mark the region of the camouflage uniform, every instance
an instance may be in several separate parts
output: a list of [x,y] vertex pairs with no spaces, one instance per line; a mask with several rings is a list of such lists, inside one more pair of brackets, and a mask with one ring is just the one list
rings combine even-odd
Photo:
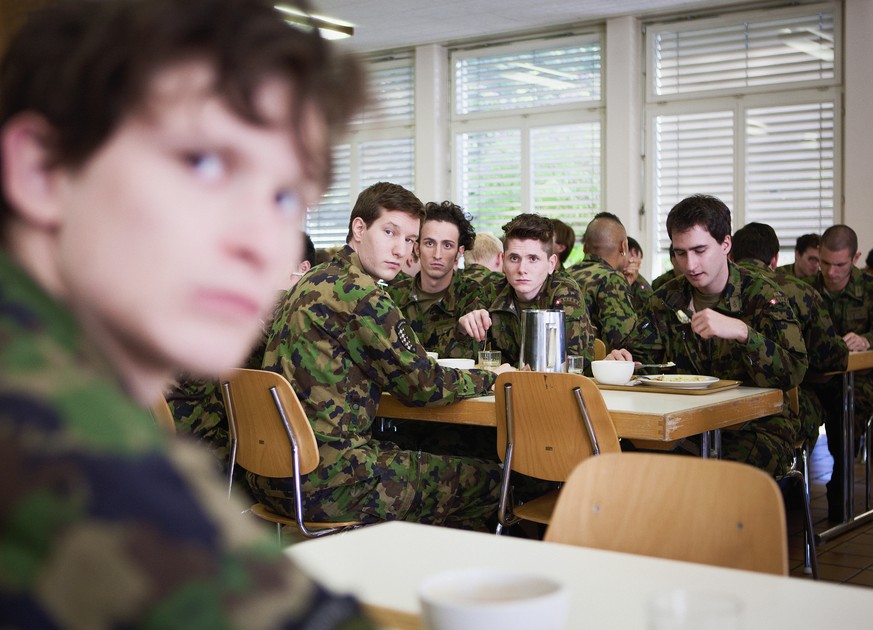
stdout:
[[795,262],[791,262],[777,267],[775,271],[778,273],[796,278],[798,278],[795,272]]
[[45,293],[0,253],[0,447],[3,451],[3,491],[0,495],[0,618],[4,628],[128,628],[139,627],[244,628],[313,627],[320,622],[331,628],[367,627],[351,598],[331,596],[294,568],[275,546],[275,538],[239,516],[243,504],[229,503],[205,453],[183,440],[170,440],[121,388],[109,365],[81,333],[71,313]]
[[472,263],[465,266],[463,270],[466,280],[474,285],[482,286],[486,286],[503,278],[504,274],[492,271],[483,265]]
[[651,287],[653,292],[658,290],[662,286],[676,277],[676,275],[673,268],[669,268],[651,282]]
[[[836,333],[829,314],[820,295],[806,283],[792,275],[784,274],[778,270],[772,271],[761,261],[744,260],[739,262],[739,266],[764,275],[775,281],[786,295],[797,317],[804,339],[810,371],[820,373],[845,369],[848,358],[848,349],[845,343]],[[825,415],[822,404],[812,387],[807,384],[801,384],[799,392],[801,435],[806,436],[814,444]]]
[[469,281],[462,270],[454,270],[452,280],[441,298],[424,311],[419,304],[421,291],[420,282],[420,274],[415,277],[407,276],[400,282],[392,283],[387,291],[409,322],[424,347],[429,351],[437,352],[441,357],[449,357],[448,350],[455,335],[459,317],[465,313],[460,310],[461,304],[471,292],[480,291],[480,286]]
[[[787,390],[801,383],[807,368],[806,351],[799,324],[784,293],[771,280],[730,263],[728,282],[714,311],[743,321],[750,327],[747,344],[716,338],[704,339],[691,331],[689,325],[680,323],[674,311],[687,307],[692,302],[692,287],[684,277],[676,278],[659,289],[650,300],[648,311],[654,322],[653,335],[639,346],[633,358],[647,362],[675,361],[677,373],[703,374],[742,381],[745,385]],[[794,443],[800,431],[800,420],[790,409],[786,395],[782,414],[751,421],[738,430],[722,431],[724,458],[749,463],[776,475],[786,472],[792,459]]]
[[[486,342],[480,343],[459,330],[454,342],[454,346],[450,348],[451,356],[474,357],[490,342],[491,349],[501,351],[503,361],[517,366],[521,353],[521,322],[514,290],[504,276],[500,281],[488,286],[479,294],[470,296],[463,309],[465,313],[480,309],[488,310],[492,321]],[[568,355],[583,355],[589,364],[593,357],[593,333],[585,303],[578,285],[569,277],[553,274],[548,276],[540,293],[534,301],[530,308],[547,309],[562,309],[565,314],[566,342]]]
[[596,336],[604,342],[608,352],[617,348],[625,348],[633,352],[638,337],[646,333],[647,320],[638,321],[630,296],[630,288],[624,275],[612,267],[600,257],[588,254],[585,260],[571,268],[570,273],[582,290],[589,315]]
[[630,284],[630,296],[631,302],[634,308],[638,313],[644,311],[649,299],[654,291],[651,284],[641,275],[637,275],[636,281]]
[[[873,343],[873,278],[854,266],[845,288],[838,295],[831,295],[825,287],[820,273],[804,280],[819,292],[831,316],[837,335],[842,336],[849,332],[855,332]],[[826,384],[815,386],[826,412],[825,421],[829,450],[834,460],[834,469],[828,488],[829,507],[832,511],[832,520],[837,520],[836,507],[842,504],[842,473],[843,451],[842,428],[842,378],[833,378]],[[873,371],[855,372],[855,431],[856,445],[866,421],[873,412]]]
[[[500,474],[499,465],[471,458],[452,457],[399,449],[394,443],[372,439],[372,426],[383,390],[412,405],[445,405],[461,398],[489,393],[496,378],[490,371],[445,369],[431,362],[411,328],[387,293],[361,268],[357,254],[345,246],[331,262],[302,278],[278,311],[268,342],[263,368],[283,373],[291,382],[311,422],[319,446],[320,466],[303,481],[305,518],[316,520],[358,520],[369,522],[397,519],[481,529],[495,512]],[[291,481],[246,475],[255,495],[281,513],[290,513]]]

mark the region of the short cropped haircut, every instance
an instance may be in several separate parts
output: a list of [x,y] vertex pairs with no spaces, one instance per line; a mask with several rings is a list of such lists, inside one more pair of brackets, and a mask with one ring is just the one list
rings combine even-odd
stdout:
[[731,232],[731,217],[729,208],[719,199],[711,195],[697,194],[686,198],[678,203],[670,210],[666,222],[667,231],[672,241],[673,234],[684,232],[698,226],[703,227],[718,243],[722,243]]
[[564,250],[558,254],[561,264],[565,263],[569,257],[575,245],[576,237],[573,227],[558,219],[552,219],[555,243],[561,244],[565,246]]
[[843,224],[838,224],[830,227],[822,234],[821,239],[820,247],[832,251],[849,250],[850,256],[854,256],[858,250],[858,243],[857,236],[854,230],[848,226]]
[[873,268],[873,249],[871,249],[868,253],[865,262],[867,268]]
[[756,222],[750,222],[735,232],[732,239],[731,253],[734,261],[739,262],[743,260],[757,260],[768,266],[774,257],[778,255],[780,247],[778,237],[774,229],[769,225]]
[[642,248],[638,241],[632,237],[628,236],[627,238],[628,244],[628,251],[634,251],[638,252],[641,258],[645,255]]
[[475,230],[472,224],[472,217],[459,206],[449,201],[443,201],[442,203],[428,202],[425,206],[426,215],[425,222],[436,221],[451,223],[457,227],[459,232],[459,237],[458,246],[467,249],[473,246],[476,238]]
[[[157,73],[180,63],[203,60],[215,73],[214,92],[236,115],[253,124],[267,125],[254,99],[266,80],[278,80],[289,86],[292,102],[287,123],[301,156],[306,174],[327,187],[330,177],[330,145],[344,130],[348,121],[364,101],[364,76],[360,64],[322,39],[314,28],[309,32],[290,26],[268,0],[93,0],[57,2],[34,12],[12,40],[0,66],[0,129],[19,113],[32,112],[44,118],[52,128],[50,166],[80,167],[106,142],[130,114],[146,111],[148,92]],[[329,136],[323,146],[313,146],[302,129],[304,105],[310,105],[326,122]],[[4,191],[0,191],[0,222],[10,210]]]
[[543,244],[545,250],[550,256],[553,252],[553,236],[554,234],[551,219],[542,216],[534,213],[523,213],[514,218],[513,220],[503,226],[505,243],[511,239],[526,240],[536,240]]
[[466,263],[468,255],[471,262],[477,262],[492,259],[504,250],[502,241],[494,235],[487,233],[478,233],[471,248],[466,250],[464,255]]
[[361,218],[368,228],[381,214],[383,210],[404,212],[422,222],[426,216],[424,206],[420,200],[410,191],[399,185],[386,182],[379,182],[368,187],[359,194],[350,216],[347,242],[352,241],[352,224],[355,218]]
[[821,239],[819,235],[815,233],[810,233],[808,234],[804,234],[797,238],[795,247],[795,251],[802,254],[809,248],[813,248],[818,249],[820,246]]

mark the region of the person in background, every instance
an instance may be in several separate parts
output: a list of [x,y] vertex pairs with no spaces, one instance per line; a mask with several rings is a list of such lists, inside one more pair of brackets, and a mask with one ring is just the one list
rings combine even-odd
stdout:
[[[816,275],[805,279],[820,293],[829,312],[837,334],[842,336],[850,352],[869,350],[873,341],[873,276],[865,274],[855,266],[862,254],[858,249],[857,235],[849,226],[838,224],[828,228],[822,235],[818,252],[821,261],[820,270]],[[830,522],[842,521],[843,489],[843,473],[842,388],[840,379],[833,379],[815,388],[826,411],[825,423],[829,450],[834,460],[833,473],[827,485],[828,511]],[[855,448],[860,444],[860,437],[873,410],[873,371],[855,373]]]
[[652,287],[645,278],[640,273],[640,268],[643,257],[643,251],[641,246],[636,239],[628,236],[628,263],[623,273],[630,287],[630,296],[633,306],[638,312],[645,308],[647,302],[653,291]]
[[[820,295],[807,283],[776,268],[779,251],[779,241],[774,229],[766,224],[751,222],[735,232],[732,241],[731,259],[739,266],[760,273],[776,282],[788,298],[800,325],[806,347],[810,373],[822,374],[846,369],[848,357],[848,346],[836,333],[829,313]],[[810,451],[818,438],[819,428],[824,421],[825,411],[811,384],[805,381],[799,388],[801,434],[809,439]]]
[[295,270],[291,272],[289,288],[293,287],[302,276],[309,271],[312,267],[316,265],[316,250],[309,234],[303,233],[303,256],[301,260],[298,264]]
[[14,38],[0,66],[0,233],[0,445],[4,453],[0,524],[4,560],[0,564],[0,625],[11,628],[210,627],[368,627],[353,600],[330,594],[293,566],[274,544],[275,537],[239,515],[244,506],[236,497],[231,501],[202,448],[163,433],[147,412],[178,370],[209,376],[237,365],[247,354],[299,249],[301,226],[307,205],[316,203],[330,180],[330,147],[362,102],[364,80],[357,63],[340,55],[316,33],[290,27],[269,3],[256,0],[93,0],[55,3],[35,12]]
[[[398,185],[383,182],[372,185],[360,193],[350,216],[347,244],[331,261],[312,270],[289,292],[275,315],[261,368],[282,373],[292,385],[315,432],[321,465],[303,480],[305,519],[320,521],[359,521],[370,523],[396,519],[482,530],[496,511],[501,468],[494,462],[409,450],[373,437],[373,426],[382,392],[388,392],[405,403],[418,406],[444,405],[463,398],[490,393],[497,374],[488,370],[443,368],[429,358],[409,323],[378,281],[390,281],[397,275],[419,237],[425,207],[411,192]],[[262,477],[247,472],[246,479],[253,495],[278,513],[291,515],[293,491],[292,479]]]
[[490,344],[491,349],[501,351],[503,360],[517,364],[520,358],[521,344],[520,333],[522,312],[526,309],[562,309],[565,315],[567,354],[582,355],[590,362],[593,357],[593,332],[583,296],[577,284],[570,277],[554,275],[558,257],[552,252],[553,236],[551,219],[535,214],[527,213],[519,215],[503,227],[505,246],[504,264],[505,274],[503,279],[489,284],[476,294],[471,294],[469,302],[465,306],[466,314],[460,318],[456,343],[464,349],[454,351],[456,356],[477,356],[477,352]]
[[656,291],[665,284],[675,278],[681,277],[682,273],[677,268],[675,262],[675,254],[671,244],[668,248],[668,253],[671,264],[671,268],[666,270],[652,281],[651,285],[653,292]]
[[794,262],[783,265],[777,268],[782,272],[789,274],[801,279],[813,277],[818,273],[820,263],[819,256],[820,236],[815,233],[808,233],[797,238],[794,254]]
[[574,229],[569,225],[558,219],[552,219],[554,232],[553,249],[558,258],[558,262],[557,269],[563,270],[567,261],[573,250],[575,244],[576,238]]
[[492,234],[484,233],[478,233],[472,247],[464,252],[464,273],[470,281],[481,284],[493,280],[499,280],[501,276],[492,276],[492,274],[503,274],[504,245],[502,241]]
[[590,221],[583,237],[584,260],[570,269],[569,273],[583,291],[586,307],[596,336],[604,342],[608,351],[617,348],[633,349],[638,336],[644,334],[648,321],[639,320],[631,296],[631,290],[623,273],[628,262],[628,242],[625,229],[618,217],[611,213],[601,212]]
[[420,253],[421,269],[417,275],[396,280],[389,285],[389,294],[404,314],[426,350],[436,352],[441,356],[449,356],[448,350],[459,318],[463,313],[458,310],[460,304],[470,292],[479,289],[478,283],[470,283],[465,277],[464,270],[455,269],[457,262],[467,249],[472,246],[476,236],[470,217],[461,207],[449,201],[440,203],[430,202],[425,205],[426,214],[417,246]]
[[[622,349],[613,351],[609,356],[615,359],[637,360],[647,363],[675,362],[677,373],[705,375],[740,381],[749,386],[775,388],[786,391],[802,383],[807,367],[806,349],[799,324],[787,298],[775,283],[761,275],[735,265],[727,259],[732,245],[730,211],[722,201],[709,195],[695,195],[678,202],[668,214],[666,226],[675,254],[675,264],[684,276],[662,286],[649,301],[648,314],[654,324],[651,337],[641,341],[634,355]],[[722,432],[723,458],[752,464],[774,475],[783,475],[789,468],[793,458],[794,444],[800,432],[800,420],[792,410],[786,393],[782,413],[745,423],[741,428]]]
[[868,274],[873,274],[873,248],[868,253],[865,262],[865,266],[863,271]]

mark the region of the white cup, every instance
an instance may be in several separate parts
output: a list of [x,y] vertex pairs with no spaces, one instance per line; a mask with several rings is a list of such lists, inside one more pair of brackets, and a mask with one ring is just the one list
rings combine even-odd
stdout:
[[648,601],[648,630],[740,630],[742,617],[742,602],[735,596],[725,593],[679,589],[656,592]]
[[563,585],[548,577],[513,570],[490,568],[472,568],[452,570],[431,576],[421,583],[419,593],[425,627],[429,630],[486,630],[492,628],[502,630],[565,630],[569,616],[569,590]]
[[610,385],[623,385],[630,381],[634,372],[634,361],[597,360],[592,362],[592,372],[595,379],[600,383]]

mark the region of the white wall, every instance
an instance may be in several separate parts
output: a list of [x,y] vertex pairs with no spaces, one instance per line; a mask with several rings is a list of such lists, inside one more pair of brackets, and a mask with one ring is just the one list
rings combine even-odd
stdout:
[[846,0],[844,18],[845,48],[845,95],[844,102],[845,112],[843,132],[844,142],[843,174],[844,188],[844,198],[843,221],[858,233],[860,249],[863,253],[861,265],[867,253],[873,246],[873,3],[869,0]]

